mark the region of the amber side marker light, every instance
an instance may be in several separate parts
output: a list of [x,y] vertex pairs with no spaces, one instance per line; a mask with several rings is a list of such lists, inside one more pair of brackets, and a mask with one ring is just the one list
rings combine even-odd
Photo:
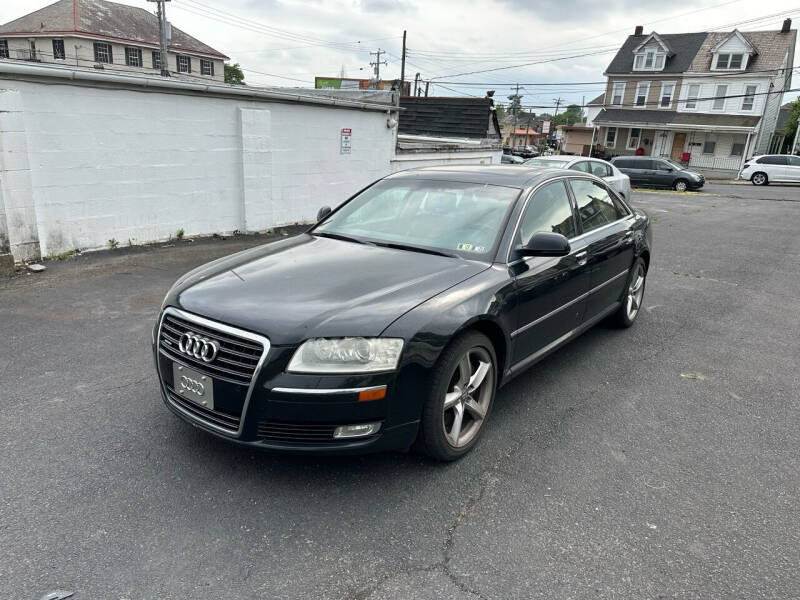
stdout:
[[363,391],[359,392],[358,399],[359,402],[373,401],[385,398],[387,389],[386,386],[381,386],[381,387]]

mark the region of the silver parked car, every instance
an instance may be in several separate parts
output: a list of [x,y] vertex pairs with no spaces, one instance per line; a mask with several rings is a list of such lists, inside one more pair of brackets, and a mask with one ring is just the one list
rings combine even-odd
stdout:
[[553,155],[533,158],[525,161],[526,165],[557,167],[589,173],[601,177],[618,193],[626,200],[631,198],[631,188],[629,176],[623,173],[612,164],[600,159],[568,155]]

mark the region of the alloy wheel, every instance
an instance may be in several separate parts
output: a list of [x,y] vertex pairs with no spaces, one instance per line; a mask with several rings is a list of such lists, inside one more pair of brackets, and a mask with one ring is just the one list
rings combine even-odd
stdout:
[[766,176],[762,173],[756,173],[752,178],[752,182],[756,185],[762,185],[764,184],[766,180]]
[[687,189],[687,185],[685,181],[679,181],[675,183],[675,190],[681,192],[685,192]]
[[634,320],[639,311],[643,297],[645,276],[644,265],[640,263],[637,265],[629,287],[626,302],[626,308],[627,316],[630,321]]
[[444,397],[442,422],[446,440],[454,448],[463,447],[476,437],[487,415],[492,397],[494,382],[492,360],[486,349],[476,346],[467,351],[458,363],[452,375]]

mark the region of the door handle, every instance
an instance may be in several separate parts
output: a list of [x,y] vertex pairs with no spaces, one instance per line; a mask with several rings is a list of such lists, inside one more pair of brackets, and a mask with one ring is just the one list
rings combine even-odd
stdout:
[[587,263],[588,257],[588,253],[587,251],[583,251],[576,254],[575,258],[577,261],[578,266],[583,266]]

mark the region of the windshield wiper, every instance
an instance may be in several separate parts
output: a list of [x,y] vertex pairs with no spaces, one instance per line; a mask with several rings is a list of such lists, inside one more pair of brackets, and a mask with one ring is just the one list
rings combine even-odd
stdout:
[[411,251],[447,257],[454,258],[458,258],[458,255],[447,253],[437,250],[411,245],[389,242],[373,242],[375,245],[390,248]]
[[367,242],[363,240],[357,238],[344,235],[336,233],[322,231],[322,232],[314,231],[312,235],[321,237],[325,237],[338,240],[345,241],[362,244],[367,244]]

